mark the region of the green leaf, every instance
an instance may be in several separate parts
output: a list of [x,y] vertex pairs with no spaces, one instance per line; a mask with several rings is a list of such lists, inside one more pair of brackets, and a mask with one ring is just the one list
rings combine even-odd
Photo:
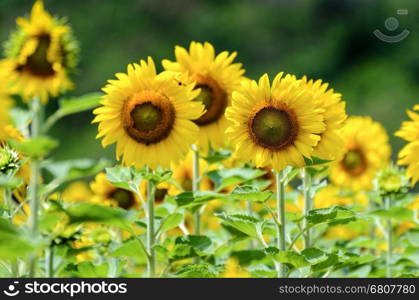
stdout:
[[240,265],[248,265],[254,261],[263,260],[266,256],[266,255],[265,251],[261,250],[239,250],[241,251],[236,251],[232,252],[231,256],[237,258]]
[[327,259],[317,264],[313,265],[312,266],[311,268],[312,272],[317,272],[328,268],[338,263],[339,261],[339,256],[333,253],[332,254],[328,254],[328,255]]
[[305,165],[308,166],[316,166],[326,164],[331,162],[331,160],[322,159],[317,157],[316,157],[312,156],[314,157],[308,158],[304,157]]
[[48,118],[45,122],[43,128],[43,132],[47,132],[58,120],[64,117],[72,114],[79,113],[85,111],[90,110],[100,105],[100,101],[103,94],[95,92],[91,93],[78,97],[74,98],[67,98],[59,100],[59,109],[54,113],[50,116]]
[[9,142],[13,148],[26,156],[37,159],[39,159],[43,157],[49,153],[58,146],[58,142],[54,139],[45,136],[37,138],[24,140],[23,142],[19,142],[14,140],[9,140]]
[[172,250],[171,249],[169,260],[172,262],[178,260],[180,260],[195,257],[200,256],[194,248],[189,245],[185,244],[176,244]]
[[143,177],[140,173],[129,167],[114,167],[112,168],[106,168],[106,176],[109,181],[114,185],[119,188],[131,191],[138,192],[139,190],[139,185]]
[[301,253],[306,259],[310,264],[316,264],[327,259],[327,254],[317,248],[306,248],[308,249],[304,249]]
[[272,191],[260,191],[256,188],[254,186],[248,185],[244,185],[246,186],[239,186],[235,188],[230,196],[232,198],[236,200],[242,200],[254,202],[258,202],[263,203],[270,199],[273,193]]
[[90,110],[98,106],[103,93],[93,92],[93,93],[89,93],[79,97],[75,98],[66,98],[59,101],[59,108],[58,112],[61,117],[72,114],[78,113],[83,111]]
[[223,222],[249,236],[256,238],[258,237],[257,228],[257,224],[263,222],[251,216],[239,214],[234,214],[228,215],[224,213],[220,213],[218,214],[214,214],[218,217],[223,220]]
[[98,265],[92,265],[94,264],[88,261],[85,261],[80,263],[77,267],[78,272],[80,277],[85,278],[104,278],[108,276],[108,265],[109,264],[105,263]]
[[375,216],[386,219],[391,219],[405,221],[410,221],[414,219],[414,212],[408,208],[395,206],[396,207],[391,207],[389,210],[381,209],[376,210],[369,213],[369,215]]
[[216,151],[214,149],[210,148],[206,157],[203,157],[203,159],[207,161],[210,164],[212,164],[220,162],[230,157],[231,155],[231,151],[229,150],[224,150],[224,149]]
[[163,233],[178,226],[181,222],[183,218],[183,214],[179,213],[174,213],[165,218],[161,223],[159,232],[162,233]]
[[261,170],[257,169],[243,168],[235,168],[231,169],[227,169],[217,170],[211,171],[207,173],[208,177],[215,183],[216,191],[220,191],[226,188],[236,185],[241,184],[259,177],[265,174],[265,172]]
[[182,278],[213,278],[217,277],[219,273],[219,268],[218,270],[215,266],[208,264],[186,264],[188,265],[183,265],[180,270],[176,273],[177,277]]
[[168,170],[157,169],[152,171],[147,168],[143,169],[140,172],[145,179],[154,182],[156,185],[159,184],[159,183],[169,181],[172,175],[172,171]]
[[194,206],[201,205],[211,200],[227,198],[228,196],[229,195],[214,192],[212,191],[199,191],[195,192],[184,192],[179,194],[174,197],[174,201],[176,202],[179,207],[190,207]]
[[141,244],[137,239],[133,238],[128,240],[124,241],[122,245],[120,245],[110,253],[110,256],[121,257],[135,257],[145,261],[146,258],[146,253],[143,248]]
[[409,242],[415,247],[419,247],[419,229],[410,229],[406,234],[406,236]]
[[4,188],[12,190],[17,188],[23,184],[23,180],[20,178],[13,176],[8,175],[4,175],[0,174],[0,188]]
[[202,251],[203,251],[208,248],[212,244],[211,239],[206,236],[198,235],[187,235],[185,236],[181,236],[176,238],[175,241],[175,245],[182,244],[188,245],[195,249]]
[[134,211],[128,211],[123,209],[112,207],[108,207],[86,203],[76,203],[68,206],[64,211],[70,217],[69,224],[84,223],[94,223],[105,224],[118,227],[123,229],[130,230],[130,224],[133,223],[136,218],[138,213]]
[[275,255],[275,259],[279,262],[285,264],[290,265],[294,268],[298,269],[299,268],[305,267],[310,265],[310,264],[302,254],[299,254],[293,251],[280,251]]
[[85,177],[92,176],[103,170],[110,163],[105,159],[100,159],[99,161],[91,159],[73,159],[75,160],[57,161],[56,162],[48,161],[45,165],[45,169],[49,171],[57,181],[64,182],[73,180]]
[[308,223],[312,225],[324,223],[330,223],[333,225],[337,225],[340,221],[344,223],[355,220],[354,216],[356,216],[354,212],[346,208],[338,206],[333,206],[329,208],[327,208],[310,210],[305,218],[307,219]]
[[24,258],[34,250],[34,247],[25,236],[22,235],[20,231],[11,224],[10,221],[2,218],[0,218],[0,259],[6,259]]

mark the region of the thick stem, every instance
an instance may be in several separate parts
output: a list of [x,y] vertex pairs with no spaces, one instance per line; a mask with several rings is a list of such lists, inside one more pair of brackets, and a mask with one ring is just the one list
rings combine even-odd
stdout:
[[[277,246],[280,251],[286,251],[286,240],[285,236],[286,232],[285,211],[285,186],[282,180],[282,172],[275,172],[276,188],[277,215],[277,224],[280,224],[280,226],[277,225]],[[279,264],[278,269],[278,277],[282,278],[286,276],[286,266],[283,264]]]
[[[311,176],[308,171],[304,168],[302,170],[303,187],[304,199],[303,215],[306,217],[308,213],[312,208],[311,189],[312,180]],[[304,238],[304,248],[309,248],[311,245],[311,230],[309,229],[305,231]],[[305,217],[303,220],[303,228],[307,228],[307,221]]]
[[148,263],[147,267],[148,271],[148,277],[155,277],[155,252],[153,248],[155,241],[154,218],[154,207],[155,189],[155,185],[151,180],[147,180],[147,201],[146,205],[147,213],[147,243],[146,247],[148,254]]
[[[192,163],[193,164],[192,169],[193,176],[192,181],[192,190],[194,193],[198,191],[199,191],[200,174],[199,173],[199,153],[198,149],[196,145],[192,145],[193,158]],[[200,235],[201,227],[201,222],[200,217],[201,219],[200,213],[200,209],[196,209],[194,218],[195,228],[195,233],[196,235]]]
[[[28,191],[29,195],[30,209],[29,224],[31,235],[36,239],[38,235],[38,214],[39,208],[38,189],[38,185],[40,177],[39,162],[37,159],[33,159],[31,163],[31,174]],[[31,126],[31,139],[39,137],[40,128],[42,123],[42,106],[40,102],[39,98],[34,98],[31,102],[32,119]],[[29,277],[35,277],[36,261],[36,255],[32,255],[30,259],[29,266]]]
[[[392,275],[391,265],[392,261],[393,243],[393,236],[392,223],[391,219],[387,219],[387,242],[388,246],[386,260],[386,277],[391,279]],[[385,207],[388,211],[391,208],[392,202],[391,196],[384,198],[385,203]]]

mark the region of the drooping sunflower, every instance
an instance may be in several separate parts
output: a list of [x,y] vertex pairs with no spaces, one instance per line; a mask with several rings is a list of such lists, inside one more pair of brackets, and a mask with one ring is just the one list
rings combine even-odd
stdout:
[[183,73],[187,73],[196,84],[196,89],[201,91],[194,100],[202,103],[205,107],[206,111],[201,117],[194,121],[200,127],[199,144],[204,153],[208,148],[209,144],[214,148],[225,146],[224,132],[228,124],[224,116],[225,110],[231,103],[231,95],[233,91],[239,88],[245,71],[240,63],[232,63],[237,56],[236,52],[231,53],[224,51],[216,55],[214,48],[210,43],[206,42],[205,43],[191,42],[189,51],[182,47],[178,46],[175,47],[175,53],[176,61],[163,60],[162,64],[166,70],[179,71]]
[[163,168],[169,168],[171,164],[179,162],[187,153],[190,145],[197,140],[199,129],[192,121],[202,115],[204,107],[201,103],[192,101],[200,91],[193,91],[194,84],[179,84],[178,73],[165,71],[157,75],[154,61],[149,57],[147,62],[142,60],[140,64],[132,64],[128,66],[127,74],[123,73],[116,74],[117,80],[110,80],[103,90],[106,94],[101,102],[102,106],[94,110],[95,118],[93,122],[99,122],[99,131],[97,138],[103,137],[102,143],[104,147],[116,142],[116,154],[118,161],[122,155],[122,164],[129,166],[134,165],[141,169],[145,164],[154,169],[159,165]]
[[305,77],[303,77],[304,89],[311,91],[319,107],[323,110],[325,129],[320,135],[321,138],[317,145],[314,147],[313,156],[325,159],[332,160],[336,159],[342,154],[343,148],[343,141],[339,134],[339,130],[343,127],[344,122],[347,117],[345,110],[346,103],[342,99],[342,95],[336,92],[332,89],[328,89],[328,83],[324,83],[320,80],[309,80]]
[[369,190],[373,187],[373,180],[377,172],[389,163],[390,155],[391,151],[389,143],[389,138],[385,130],[382,125],[374,121],[369,117],[361,117],[353,116],[348,118],[345,125],[341,131],[341,135],[344,142],[344,152],[342,158],[332,164],[330,171],[330,178],[332,182],[338,186],[348,188],[356,191],[364,189]]
[[17,30],[13,32],[9,40],[6,44],[5,59],[0,62],[1,67],[8,76],[12,93],[20,94],[24,100],[28,101],[34,97],[39,97],[43,103],[47,102],[49,97],[54,97],[63,92],[72,88],[73,84],[69,78],[69,74],[73,73],[77,63],[77,55],[79,51],[78,43],[74,39],[70,27],[66,25],[65,20],[53,17],[45,10],[41,0],[37,0],[34,5],[31,11],[30,17],[26,18],[21,17],[17,19]]
[[107,206],[118,207],[129,210],[138,208],[141,203],[140,200],[136,194],[127,190],[117,187],[107,180],[105,173],[100,173],[96,175],[95,180],[91,182],[90,187],[93,192],[92,203]]
[[263,75],[258,81],[244,82],[240,92],[234,92],[232,106],[226,109],[226,117],[231,123],[226,132],[235,146],[236,153],[243,161],[252,160],[257,168],[268,166],[278,171],[282,170],[288,166],[301,167],[305,165],[304,157],[310,158],[314,148],[320,139],[320,133],[326,129],[323,120],[323,111],[318,107],[311,91],[304,89],[304,83],[291,75],[284,76],[280,72],[275,78],[271,85],[267,74]]
[[[403,122],[400,130],[395,133],[395,135],[407,141],[409,143],[399,152],[398,157],[399,157],[398,164],[407,166],[407,176],[411,179],[413,186],[419,179],[419,114],[415,112],[407,110],[407,113],[411,120]],[[419,105],[415,105],[413,109],[416,111],[419,111]]]

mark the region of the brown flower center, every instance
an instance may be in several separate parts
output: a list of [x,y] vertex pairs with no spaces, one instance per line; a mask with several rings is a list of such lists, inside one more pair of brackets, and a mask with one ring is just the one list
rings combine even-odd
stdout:
[[358,176],[364,172],[367,166],[366,160],[365,156],[361,150],[362,149],[352,149],[354,150],[349,150],[345,155],[341,162],[342,167],[349,173],[354,176]]
[[26,63],[17,67],[17,70],[21,72],[24,71],[28,72],[37,77],[49,77],[54,75],[55,73],[54,69],[52,68],[52,64],[48,61],[47,56],[48,50],[50,46],[51,40],[51,36],[47,34],[43,34],[38,36],[38,44],[33,54],[32,54],[27,58]]
[[219,85],[216,81],[209,77],[199,76],[195,76],[197,83],[196,88],[202,89],[200,93],[193,101],[199,101],[205,106],[206,112],[198,119],[193,121],[200,126],[208,125],[215,122],[220,119],[223,115],[227,106],[227,95],[223,89]]
[[112,192],[110,196],[111,198],[117,202],[118,207],[126,209],[130,209],[134,207],[135,205],[135,197],[132,193],[128,191],[123,189],[118,188]]
[[254,142],[260,146],[277,151],[286,148],[294,142],[298,132],[298,124],[294,114],[290,109],[282,105],[271,106],[266,106],[256,110],[250,117],[248,123],[248,130],[250,135]]
[[169,189],[164,188],[156,188],[155,193],[155,203],[158,204],[162,203],[164,201],[166,194],[167,196],[168,190]]
[[173,127],[175,120],[175,111],[173,106],[169,99],[163,95],[152,91],[145,91],[134,95],[124,104],[122,116],[122,120],[125,131],[129,136],[138,142],[147,145],[157,143],[168,137]]

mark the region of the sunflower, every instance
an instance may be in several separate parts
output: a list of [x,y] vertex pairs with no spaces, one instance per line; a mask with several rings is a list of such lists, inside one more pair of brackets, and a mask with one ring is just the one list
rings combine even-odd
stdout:
[[205,153],[209,147],[217,148],[225,145],[224,132],[228,124],[224,115],[226,107],[230,106],[231,100],[231,93],[235,90],[239,88],[245,71],[240,63],[232,63],[237,55],[236,52],[231,53],[224,51],[215,56],[214,46],[207,42],[203,43],[191,42],[188,52],[185,48],[178,46],[175,47],[175,51],[176,63],[165,59],[162,63],[165,70],[178,71],[183,73],[187,73],[196,84],[196,89],[200,91],[198,96],[194,100],[203,104],[206,110],[204,114],[194,122],[200,127],[199,144]]
[[224,273],[221,274],[221,277],[226,278],[249,278],[250,276],[249,272],[245,269],[242,268],[236,258],[229,258],[225,264]]
[[342,137],[344,141],[344,150],[342,158],[338,161],[333,163],[330,170],[330,178],[332,182],[338,186],[348,188],[355,191],[364,189],[369,190],[373,187],[373,180],[377,172],[389,163],[390,155],[391,151],[389,143],[389,138],[385,130],[382,125],[374,121],[369,117],[358,117],[354,116],[349,118],[341,132]]
[[[178,165],[172,165],[173,171],[172,178],[173,178],[178,188],[175,190],[172,189],[172,194],[177,192],[184,191],[192,191],[192,182],[193,176],[192,163],[193,155],[191,150],[187,155],[185,159],[181,161]],[[208,176],[204,176],[208,168],[208,165],[205,160],[200,158],[199,161],[200,167],[199,172],[199,176],[202,178],[199,189],[202,190],[211,190],[214,185],[211,181]]]
[[321,138],[318,144],[314,147],[313,156],[325,159],[332,160],[336,159],[342,154],[343,148],[343,141],[339,134],[339,130],[343,127],[344,122],[347,117],[345,110],[345,102],[341,100],[341,94],[335,93],[333,89],[328,89],[328,84],[324,83],[320,80],[312,81],[303,76],[304,89],[311,91],[319,107],[323,110],[325,129],[320,135]]
[[[177,191],[177,189],[167,182],[163,182],[156,185],[155,190],[154,201],[156,205],[163,203],[167,195],[175,195],[174,191]],[[140,191],[143,197],[143,199],[147,199],[147,192],[148,194],[147,188],[148,182],[147,180],[143,180],[140,184]]]
[[118,207],[129,210],[138,208],[140,204],[140,200],[136,194],[130,191],[116,187],[110,182],[106,179],[106,173],[100,173],[96,175],[96,176],[94,181],[89,185],[94,194],[91,200],[93,203],[106,206]]
[[280,72],[273,81],[271,85],[267,74],[263,75],[258,81],[244,82],[240,92],[234,92],[232,106],[226,109],[226,117],[231,123],[226,132],[230,137],[235,147],[236,154],[244,161],[251,159],[257,168],[269,166],[278,172],[288,166],[301,167],[305,165],[304,157],[310,158],[314,148],[320,139],[319,134],[325,130],[325,125],[323,121],[323,111],[317,107],[312,92],[304,89],[304,82],[291,75],[284,76]]
[[116,155],[119,160],[122,154],[122,163],[129,166],[134,165],[139,168],[147,165],[154,169],[159,165],[163,168],[169,168],[172,163],[177,163],[188,153],[189,145],[197,141],[199,128],[191,121],[200,117],[204,109],[203,105],[197,102],[192,102],[199,92],[193,90],[194,84],[183,85],[179,83],[178,78],[179,74],[167,71],[157,74],[153,60],[149,57],[147,62],[142,60],[140,64],[132,64],[128,66],[127,74],[116,73],[117,80],[110,80],[108,85],[103,90],[106,94],[101,102],[102,106],[93,111],[97,115],[93,121],[99,123],[99,131],[97,138],[104,137],[102,143],[103,147],[116,142]]
[[74,203],[77,202],[90,202],[93,196],[92,192],[86,183],[81,181],[77,181],[72,183],[63,191],[62,195],[62,199],[66,202]]
[[[419,179],[419,114],[412,111],[406,111],[411,120],[403,122],[400,130],[395,133],[395,135],[404,139],[409,142],[399,153],[398,158],[399,156],[398,165],[407,165],[407,177],[411,179],[413,186]],[[415,105],[414,108],[415,111],[419,111],[419,105]]]
[[6,83],[6,78],[1,73],[0,76],[0,143],[4,141],[8,136],[6,130],[6,126],[8,126],[11,120],[9,113],[10,108],[13,106],[13,102],[9,95],[9,92]]
[[327,208],[333,206],[333,205],[342,206],[357,204],[365,207],[368,203],[368,198],[365,194],[360,192],[354,193],[346,193],[340,188],[333,185],[328,185],[320,190],[315,194],[314,201],[314,208]]
[[5,59],[0,64],[10,80],[11,88],[12,93],[18,93],[27,101],[34,97],[39,97],[43,103],[47,102],[50,96],[56,97],[59,93],[71,89],[73,85],[68,76],[74,70],[77,63],[78,44],[74,39],[70,27],[65,24],[64,20],[55,18],[45,11],[42,0],[37,0],[33,7],[29,18],[17,18],[17,24],[18,28],[11,36],[9,40],[6,44]]

